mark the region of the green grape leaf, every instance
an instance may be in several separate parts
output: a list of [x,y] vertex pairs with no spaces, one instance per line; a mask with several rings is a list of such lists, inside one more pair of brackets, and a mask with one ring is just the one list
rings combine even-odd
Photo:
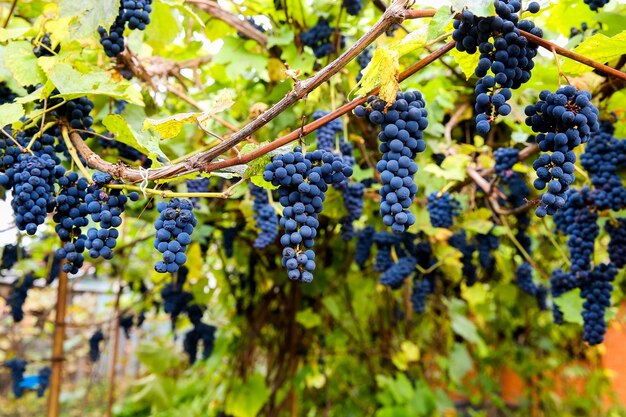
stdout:
[[[593,60],[605,63],[613,59],[617,58],[626,53],[626,30],[610,38],[600,32],[596,34],[579,44],[573,51],[577,53]],[[566,74],[577,75],[592,71],[591,67],[573,60],[566,59],[564,64],[562,65],[562,69]]]
[[109,114],[103,119],[103,124],[114,136],[116,140],[126,144],[144,153],[156,163],[157,156],[167,159],[166,155],[161,151],[158,138],[148,132],[136,132],[126,121],[121,115],[115,114]]
[[24,109],[22,105],[18,103],[7,103],[0,106],[0,126],[5,126],[13,123],[19,121],[21,117],[25,115]]
[[448,5],[444,5],[446,6],[441,6],[431,20],[428,26],[428,40],[433,40],[445,33],[445,29],[449,22],[453,19],[454,15]]
[[320,325],[322,322],[321,317],[317,314],[316,314],[310,307],[302,311],[299,311],[296,315],[296,321],[300,324],[307,329],[310,329]]
[[260,374],[252,374],[245,382],[237,381],[234,385],[231,391],[227,394],[225,410],[227,414],[233,415],[235,417],[255,417],[269,398],[271,392],[266,385],[264,377]]
[[30,42],[24,41],[9,42],[4,49],[4,64],[11,72],[16,81],[22,86],[36,85],[44,82],[45,78],[44,74],[37,64],[37,59],[32,51],[33,48]]
[[583,325],[582,313],[583,309],[583,303],[584,301],[580,295],[580,289],[575,289],[558,297],[553,300],[562,312],[564,320],[567,322]]
[[452,381],[456,384],[461,384],[463,377],[473,369],[473,362],[465,344],[455,343],[449,354],[449,360],[448,373]]
[[117,17],[119,12],[120,0],[111,0],[107,1],[97,0],[84,0],[80,1],[70,0],[60,0],[60,13],[61,17],[74,17],[74,23],[70,28],[71,35],[73,39],[83,39],[97,35],[97,31],[100,26],[108,29]]

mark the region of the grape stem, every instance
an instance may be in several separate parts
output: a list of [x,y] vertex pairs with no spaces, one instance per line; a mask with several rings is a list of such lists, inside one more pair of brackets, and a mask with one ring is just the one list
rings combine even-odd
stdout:
[[569,266],[571,265],[571,262],[569,258],[565,253],[562,248],[556,241],[552,232],[548,226],[545,218],[546,217],[542,218],[542,223],[545,229],[546,234],[551,243],[557,250],[566,265]]
[[13,0],[13,1],[10,8],[9,13],[6,19],[3,24],[3,28],[7,28],[7,27],[12,16],[16,7],[18,0]]
[[547,273],[537,265],[524,248],[519,242],[514,235],[508,222],[505,216],[497,216],[500,220],[501,224],[505,226],[506,233],[509,238],[516,247],[520,252],[525,260],[537,271],[545,278],[548,279],[549,277]]
[[183,193],[170,191],[166,191],[150,188],[142,188],[138,186],[127,184],[107,184],[105,188],[114,189],[121,189],[129,191],[145,192],[147,194],[160,196],[163,198],[172,198],[176,197],[181,198],[220,198],[224,199],[229,197],[228,190],[222,193],[214,192],[191,192]]

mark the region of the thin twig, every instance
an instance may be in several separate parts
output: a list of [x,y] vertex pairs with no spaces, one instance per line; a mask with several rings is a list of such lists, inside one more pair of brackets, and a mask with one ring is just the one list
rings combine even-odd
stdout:
[[16,7],[18,0],[13,0],[13,1],[10,8],[9,13],[3,25],[3,28],[7,28],[7,27],[12,16]]

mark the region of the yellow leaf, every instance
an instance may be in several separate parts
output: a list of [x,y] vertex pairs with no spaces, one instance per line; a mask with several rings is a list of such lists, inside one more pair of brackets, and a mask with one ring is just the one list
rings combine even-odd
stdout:
[[450,51],[450,54],[455,60],[468,80],[474,75],[474,72],[479,60],[479,53],[469,54],[465,52],[460,52],[455,48]]
[[398,77],[399,69],[399,54],[395,51],[388,51],[382,55],[379,74],[380,78],[381,88],[379,93],[379,97],[388,103],[395,103],[396,95],[399,89]]
[[143,131],[153,128],[164,139],[168,139],[177,136],[182,129],[183,125],[191,123],[197,123],[204,129],[206,129],[208,121],[212,115],[219,113],[232,106],[234,102],[231,95],[223,90],[217,97],[212,104],[209,111],[197,113],[182,113],[173,115],[163,119],[156,119],[146,118],[143,127]]
[[406,340],[401,343],[401,349],[405,356],[408,361],[413,362],[419,360],[420,356],[420,352],[419,347],[412,342],[407,340]]
[[393,44],[390,49],[398,52],[399,57],[403,56],[409,53],[423,49],[426,43],[428,35],[428,26],[423,26],[416,30],[411,32],[399,41]]

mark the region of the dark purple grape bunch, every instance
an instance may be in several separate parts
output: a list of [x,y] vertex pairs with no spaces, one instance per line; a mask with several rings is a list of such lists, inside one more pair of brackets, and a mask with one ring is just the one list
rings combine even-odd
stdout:
[[[507,116],[511,111],[511,106],[506,103],[512,96],[511,89],[516,89],[529,80],[534,66],[533,60],[537,53],[537,46],[521,34],[520,29],[539,37],[543,36],[542,30],[536,27],[532,21],[518,19],[522,3],[518,0],[494,0],[497,16],[480,17],[465,9],[454,23],[453,38],[459,51],[465,51],[470,54],[480,52],[480,58],[474,73],[480,78],[476,86],[476,128],[479,135],[486,136],[498,115]],[[531,1],[527,10],[533,14],[539,11],[539,3]]]
[[100,345],[101,342],[104,341],[104,335],[102,331],[98,329],[90,336],[89,341],[89,352],[88,357],[91,362],[97,362],[99,359],[101,354]]
[[580,296],[584,299],[582,316],[583,318],[583,339],[591,345],[596,345],[602,343],[606,332],[606,326],[605,313],[607,308],[611,306],[611,295],[613,288],[611,282],[615,280],[617,269],[612,263],[596,265],[590,273],[585,283],[581,288]]
[[605,225],[605,230],[609,233],[610,239],[608,249],[610,260],[617,268],[623,268],[626,264],[626,218],[616,218],[614,224],[612,221],[608,221]]
[[440,194],[439,192],[433,192],[428,197],[427,209],[430,217],[431,225],[434,227],[439,227],[448,229],[452,227],[455,218],[460,212],[460,204],[452,195],[446,192]]
[[29,290],[33,288],[36,277],[31,273],[27,273],[23,278],[14,280],[11,286],[7,300],[7,305],[10,306],[11,312],[14,322],[20,322],[23,320],[24,316],[23,306],[26,300]]
[[68,101],[65,106],[65,110],[66,116],[69,121],[70,125],[73,129],[78,129],[89,130],[93,124],[93,118],[89,115],[94,107],[94,103],[85,96],[74,100]]
[[580,91],[570,85],[560,88],[554,93],[546,90],[542,91],[539,96],[540,101],[536,104],[527,106],[525,110],[527,125],[537,132],[536,141],[542,153],[533,165],[538,177],[533,183],[537,190],[549,189],[541,196],[541,201],[535,212],[537,216],[542,217],[556,213],[558,209],[564,207],[566,200],[566,193],[574,179],[574,175],[576,156],[573,150],[582,143],[586,143],[593,133],[597,132],[599,128],[597,108],[591,103],[591,94],[587,91]]
[[8,103],[13,103],[16,98],[18,97],[7,85],[5,81],[1,81],[3,82],[0,82],[0,105]]
[[[208,192],[211,180],[205,177],[198,177],[200,178],[186,180],[187,191],[191,193],[203,193]],[[196,209],[199,205],[200,201],[200,197],[191,197],[190,200]]]
[[189,363],[193,365],[197,361],[198,347],[200,341],[202,341],[203,346],[202,359],[205,360],[209,358],[213,351],[215,343],[215,334],[217,327],[200,322],[198,323],[194,323],[194,327],[190,331],[186,333],[183,342],[183,348],[189,358]]
[[531,265],[526,262],[521,263],[516,270],[516,282],[519,288],[525,293],[536,298],[539,307],[542,311],[547,309],[546,300],[547,294],[547,290],[545,286],[536,284],[533,278],[533,271]]
[[16,398],[21,398],[24,393],[24,389],[21,385],[24,379],[24,375],[26,368],[27,363],[25,360],[18,358],[14,358],[4,362],[3,366],[9,369],[12,383],[12,389],[14,394]]
[[407,277],[414,273],[417,265],[417,259],[412,256],[405,256],[398,259],[398,262],[394,264],[383,272],[380,277],[380,283],[393,289],[397,289],[401,287]]
[[283,250],[283,265],[288,269],[288,275],[291,280],[299,280],[307,283],[312,281],[315,267],[315,254],[312,249],[319,224],[318,215],[322,211],[326,192],[329,186],[343,183],[352,173],[352,169],[341,157],[330,152],[319,149],[304,155],[301,147],[296,147],[292,152],[274,157],[271,163],[266,166],[263,176],[265,180],[278,187],[279,201],[284,210],[279,223],[285,232],[280,239]]
[[98,172],[93,174],[92,178],[93,184],[88,187],[88,192],[85,198],[85,204],[93,222],[99,223],[99,228],[91,228],[87,231],[85,244],[85,248],[88,249],[89,256],[95,259],[101,257],[108,260],[112,259],[114,254],[113,250],[116,245],[119,232],[117,229],[122,223],[122,214],[125,210],[129,198],[132,201],[137,201],[139,197],[138,193],[132,191],[128,196],[118,189],[109,189],[108,192],[103,189],[113,182],[112,175]]
[[55,260],[67,259],[62,268],[64,272],[69,273],[76,274],[84,263],[84,256],[83,254],[87,237],[82,232],[82,228],[87,226],[89,222],[87,217],[89,213],[88,206],[84,203],[88,193],[89,184],[86,179],[78,176],[76,172],[68,172],[65,176],[61,177],[58,182],[60,190],[56,198],[56,209],[52,219],[56,223],[55,231],[63,243],[63,247],[58,249],[55,254]]
[[185,252],[188,246],[191,242],[191,236],[198,221],[194,216],[192,203],[188,200],[184,199],[173,198],[167,202],[159,202],[157,205],[157,210],[160,214],[155,224],[156,234],[154,246],[162,255],[162,260],[155,263],[155,270],[160,273],[173,273],[178,271],[180,267],[184,265],[187,259]]
[[397,233],[405,232],[416,220],[415,215],[409,210],[418,188],[414,181],[414,175],[419,171],[415,160],[416,154],[425,151],[426,144],[423,138],[423,132],[428,125],[427,112],[422,95],[419,91],[398,92],[395,102],[388,106],[386,102],[375,96],[368,97],[367,106],[359,106],[354,110],[357,117],[367,117],[372,124],[381,126],[379,137],[380,143],[379,148],[383,155],[377,166],[377,170],[381,174],[382,186],[380,190],[381,199],[380,212],[383,217],[383,223]]
[[259,233],[253,245],[254,248],[260,249],[264,248],[272,244],[276,239],[278,235],[278,217],[274,208],[270,203],[268,194],[268,190],[257,186],[253,184],[250,184],[250,192],[254,199],[253,202],[254,220],[256,221],[256,225],[259,230]]
[[124,49],[124,30],[127,23],[130,30],[145,30],[150,21],[150,14],[152,10],[152,0],[122,0],[120,4],[119,12],[114,22],[107,32],[106,28],[99,27],[100,41],[104,48],[106,55],[112,58],[117,57]]
[[[312,27],[307,31],[300,33],[300,39],[303,45],[313,48],[314,56],[319,59],[332,54],[337,51],[333,41],[334,29],[330,26],[329,21],[323,18],[320,18],[315,26]],[[344,37],[341,35],[341,47],[343,47],[345,43]]]
[[[50,35],[49,33],[45,33],[43,37],[40,39],[38,44],[33,47],[33,52],[37,58],[42,57],[53,56],[60,51],[60,46],[58,45],[53,50]],[[32,40],[34,43],[35,39]]]
[[514,148],[499,148],[494,151],[495,166],[494,169],[495,174],[506,182],[514,175],[512,168],[519,160],[519,151]]
[[608,4],[610,0],[584,0],[584,3],[587,4],[592,11],[597,11],[602,8],[607,4]]
[[349,15],[356,16],[360,13],[363,8],[363,5],[362,0],[343,0],[343,6],[346,10],[346,11]]
[[362,230],[357,234],[355,256],[355,262],[361,270],[364,269],[366,263],[369,258],[370,260],[371,249],[374,243],[374,235],[376,232],[374,226],[368,225]]

